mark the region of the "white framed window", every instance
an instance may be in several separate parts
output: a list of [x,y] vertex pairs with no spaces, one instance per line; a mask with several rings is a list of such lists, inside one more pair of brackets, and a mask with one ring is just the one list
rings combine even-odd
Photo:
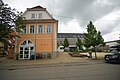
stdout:
[[26,40],[22,42],[19,46],[19,53],[20,51],[19,58],[22,59],[29,59],[31,54],[31,51],[34,51],[34,45],[31,40]]
[[30,25],[30,29],[29,32],[30,34],[34,34],[35,32],[35,25]]
[[35,13],[31,13],[31,18],[34,19],[35,19]]
[[52,33],[52,25],[50,24],[46,24],[46,33]]
[[44,25],[40,24],[38,26],[38,33],[43,33],[43,26]]
[[21,31],[21,34],[26,34],[26,26],[24,24]]
[[32,41],[28,40],[26,40],[22,42],[21,45],[32,44]]
[[42,13],[39,13],[38,15],[38,19],[42,19]]

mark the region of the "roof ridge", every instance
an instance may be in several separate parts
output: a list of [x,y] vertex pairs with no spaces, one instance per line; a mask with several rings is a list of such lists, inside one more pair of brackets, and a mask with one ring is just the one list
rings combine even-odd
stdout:
[[42,6],[39,5],[31,8],[26,8],[29,10],[40,9],[45,10],[47,9],[42,7]]
[[39,5],[37,6],[31,8],[31,9],[38,8],[43,8],[43,7]]

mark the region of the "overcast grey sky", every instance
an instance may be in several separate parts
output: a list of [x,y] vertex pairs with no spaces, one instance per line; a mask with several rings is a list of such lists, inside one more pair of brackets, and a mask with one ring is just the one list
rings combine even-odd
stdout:
[[5,4],[6,2],[10,7],[15,8],[19,11],[25,12],[26,8],[30,8],[39,5],[45,8],[49,11],[49,13],[53,15],[53,17],[59,21],[59,26],[58,30],[59,32],[70,33],[81,33],[86,32],[86,27],[90,20],[92,21],[98,31],[102,31],[101,32],[106,42],[107,41],[118,40],[120,36],[119,33],[120,35],[120,0],[3,0]]

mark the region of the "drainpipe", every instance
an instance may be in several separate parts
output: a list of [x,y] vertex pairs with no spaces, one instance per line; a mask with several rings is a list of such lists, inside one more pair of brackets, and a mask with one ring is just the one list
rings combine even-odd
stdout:
[[[17,42],[18,38],[16,36],[15,43],[15,50],[14,51],[13,58],[16,59],[17,47]],[[18,35],[18,32],[14,31],[16,32],[16,35]]]
[[36,60],[36,36],[37,24],[35,19],[35,31],[34,29],[35,33],[34,37],[35,47],[35,51],[34,60]]

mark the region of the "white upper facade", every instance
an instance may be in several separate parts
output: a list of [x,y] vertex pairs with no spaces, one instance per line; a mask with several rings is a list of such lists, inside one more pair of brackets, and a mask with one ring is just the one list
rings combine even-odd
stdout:
[[31,8],[27,8],[27,9],[23,14],[22,16],[27,20],[31,20],[34,19],[32,20],[37,19],[53,19],[53,17],[47,12],[49,11],[45,10],[47,9],[40,6],[38,6]]

